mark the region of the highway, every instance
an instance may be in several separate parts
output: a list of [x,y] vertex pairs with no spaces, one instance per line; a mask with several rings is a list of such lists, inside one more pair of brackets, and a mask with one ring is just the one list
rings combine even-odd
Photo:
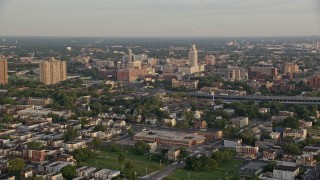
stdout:
[[[320,97],[314,97],[294,96],[260,96],[262,95],[254,96],[256,95],[248,96],[238,96],[220,95],[216,95],[214,96],[215,100],[219,100],[219,99],[225,102],[247,101],[260,102],[265,101],[276,102],[280,102],[286,104],[295,104],[314,105],[320,105]],[[201,98],[212,99],[212,95],[208,94],[197,93],[193,92],[194,93],[189,93],[189,95],[194,97]]]

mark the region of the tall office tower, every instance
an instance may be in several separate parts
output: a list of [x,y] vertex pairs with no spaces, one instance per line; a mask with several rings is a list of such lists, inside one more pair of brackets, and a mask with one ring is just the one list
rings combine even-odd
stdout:
[[195,44],[192,44],[192,47],[190,48],[189,55],[189,61],[192,67],[197,67],[198,65],[198,52],[196,48]]
[[2,58],[0,55],[0,85],[4,85],[8,83],[8,67],[7,60]]
[[133,62],[133,57],[132,50],[130,49],[128,49],[128,62]]
[[316,49],[319,50],[320,50],[320,42],[317,42],[316,45]]
[[67,79],[66,73],[67,74],[66,62],[58,60],[53,59],[55,58],[50,58],[49,60],[40,62],[39,66],[40,72],[40,81],[46,85],[49,85],[56,84]]

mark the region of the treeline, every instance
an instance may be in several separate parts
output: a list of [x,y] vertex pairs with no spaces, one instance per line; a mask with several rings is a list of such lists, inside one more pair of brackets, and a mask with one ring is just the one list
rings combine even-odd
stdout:
[[229,150],[225,150],[223,151],[218,151],[214,152],[211,158],[208,157],[203,155],[199,157],[193,156],[187,158],[186,161],[186,169],[188,170],[200,172],[205,172],[216,169],[216,168],[224,162],[231,160],[235,153]]

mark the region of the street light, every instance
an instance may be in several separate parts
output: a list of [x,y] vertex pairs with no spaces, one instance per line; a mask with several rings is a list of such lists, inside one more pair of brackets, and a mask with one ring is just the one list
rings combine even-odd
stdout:
[[135,170],[135,179],[137,178],[136,175],[137,177],[137,172]]

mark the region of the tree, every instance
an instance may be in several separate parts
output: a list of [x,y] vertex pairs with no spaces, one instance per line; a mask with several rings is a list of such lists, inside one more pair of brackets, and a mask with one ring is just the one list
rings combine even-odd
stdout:
[[223,129],[223,134],[225,138],[235,138],[237,135],[239,131],[240,130],[236,127],[232,126],[227,126],[227,127]]
[[28,149],[35,150],[39,150],[44,148],[44,145],[42,143],[36,142],[31,142],[29,143],[28,144]]
[[188,155],[186,148],[182,147],[183,148],[179,148],[180,152],[180,154],[179,158],[181,159],[187,157]]
[[190,111],[187,111],[183,113],[184,118],[184,122],[185,121],[189,123],[193,121],[194,119],[194,112]]
[[301,151],[298,145],[292,143],[288,144],[285,148],[285,151],[291,154],[299,155],[301,152]]
[[218,167],[218,163],[215,160],[211,159],[206,156],[201,156],[198,158],[194,156],[190,157],[189,156],[186,160],[186,169],[193,171],[200,171],[205,172],[211,170],[212,170]]
[[275,166],[276,166],[276,162],[274,161],[269,161],[267,165],[265,167],[265,171],[272,172]]
[[126,172],[130,172],[134,167],[132,162],[131,161],[127,161],[125,165],[125,170]]
[[78,161],[76,162],[81,162],[86,161],[92,158],[95,154],[95,153],[91,151],[87,148],[80,148],[75,150],[74,149],[73,154],[74,158]]
[[25,163],[23,159],[19,158],[15,158],[17,159],[14,159],[10,161],[9,162],[9,166],[8,168],[9,172],[13,173],[15,174],[20,173],[21,170],[25,167]]
[[71,127],[68,127],[63,136],[64,143],[65,142],[71,141],[75,140],[78,134],[77,135],[77,130]]
[[64,119],[60,118],[60,116],[56,114],[50,113],[46,116],[49,118],[52,118],[52,121],[55,122],[59,122],[63,120]]
[[12,115],[5,115],[2,120],[2,122],[7,123],[9,123],[13,121],[14,119]]
[[134,147],[136,154],[141,155],[142,155],[149,151],[150,149],[150,145],[145,143],[146,142],[140,141],[139,141],[135,143],[135,149]]
[[118,161],[122,164],[126,159],[125,154],[122,152],[120,152],[118,156]]
[[129,131],[127,131],[130,136],[134,134],[134,133],[131,127],[130,129],[127,130]]
[[295,117],[287,117],[287,118],[283,120],[283,125],[284,127],[288,127],[294,129],[299,129],[300,125],[299,120]]
[[95,137],[92,142],[92,143],[96,148],[100,146],[102,142],[101,138],[97,137]]
[[264,131],[261,135],[261,138],[262,140],[267,139],[272,139],[272,138],[269,133],[265,132]]
[[63,167],[61,170],[62,176],[68,180],[70,180],[76,177],[76,167],[71,165],[70,165]]
[[113,143],[113,144],[110,145],[110,151],[113,152],[120,152],[121,150],[121,149],[118,145]]

